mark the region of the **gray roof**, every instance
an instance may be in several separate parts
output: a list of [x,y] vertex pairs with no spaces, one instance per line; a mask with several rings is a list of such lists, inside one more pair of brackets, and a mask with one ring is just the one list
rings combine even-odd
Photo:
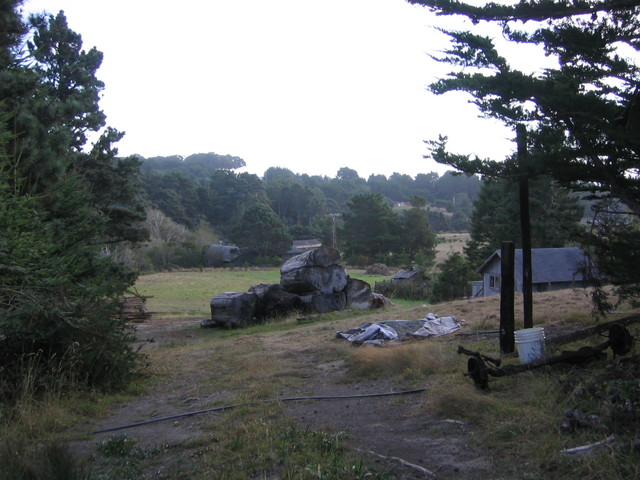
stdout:
[[[560,282],[581,281],[585,280],[584,270],[590,263],[589,259],[585,252],[578,247],[568,247],[564,248],[535,248],[531,250],[532,258],[532,272],[533,274],[532,283],[551,283]],[[522,280],[522,249],[515,249],[515,277]],[[496,261],[500,261],[501,255],[501,251],[497,250],[475,271],[482,274],[486,268]]]
[[393,275],[390,279],[394,280],[411,279],[419,273],[421,272],[421,269],[417,267],[404,267]]

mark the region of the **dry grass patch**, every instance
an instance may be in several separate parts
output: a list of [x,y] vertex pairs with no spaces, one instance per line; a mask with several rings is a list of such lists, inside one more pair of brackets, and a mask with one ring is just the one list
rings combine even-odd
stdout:
[[462,253],[465,246],[470,238],[470,233],[443,233],[437,235],[436,255],[435,259],[436,265],[445,261],[448,257],[454,253]]
[[443,342],[426,340],[408,343],[400,345],[382,348],[369,346],[364,346],[353,350],[346,363],[349,369],[346,380],[353,380],[365,378],[390,377],[399,380],[413,380],[418,379],[423,380],[430,375],[449,372],[456,368],[458,363],[451,345]]

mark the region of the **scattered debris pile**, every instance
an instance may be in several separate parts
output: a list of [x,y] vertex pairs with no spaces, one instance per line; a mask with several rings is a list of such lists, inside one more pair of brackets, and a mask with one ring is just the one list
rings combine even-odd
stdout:
[[389,306],[390,302],[373,295],[369,283],[351,278],[339,263],[340,255],[336,249],[324,245],[295,256],[286,261],[280,269],[281,284],[262,284],[251,287],[248,292],[226,292],[215,296],[211,301],[211,318],[201,322],[201,327],[241,328],[296,311],[307,313],[323,313],[348,309],[368,309]]
[[369,322],[350,330],[339,332],[336,334],[338,338],[343,338],[356,345],[366,344],[379,346],[389,341],[400,340],[407,337],[425,337],[445,335],[455,332],[461,328],[460,322],[454,316],[440,317],[430,312],[424,319],[416,320],[396,320],[373,323]]
[[[477,352],[468,350],[462,346],[458,346],[458,353],[468,355],[467,370],[466,376],[469,376],[477,387],[484,390],[488,389],[489,376],[500,377],[520,373],[532,369],[560,364],[579,364],[605,358],[605,350],[610,348],[615,356],[623,356],[630,352],[634,344],[634,339],[624,324],[639,322],[640,318],[636,316],[597,326],[597,331],[604,331],[604,328],[608,328],[608,340],[596,346],[584,346],[575,351],[567,350],[556,356],[537,360],[526,364],[501,366],[501,359],[492,358]],[[554,343],[567,342],[586,337],[594,333],[596,329],[592,327],[555,340]]]

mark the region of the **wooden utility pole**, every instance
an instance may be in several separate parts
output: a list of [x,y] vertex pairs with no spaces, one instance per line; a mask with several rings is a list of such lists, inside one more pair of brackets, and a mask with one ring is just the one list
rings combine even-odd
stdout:
[[499,335],[501,354],[513,353],[515,351],[514,336],[515,324],[514,301],[515,257],[515,246],[513,241],[503,241],[501,245],[501,275],[500,316],[500,326]]
[[529,172],[527,166],[527,133],[525,125],[518,124],[516,130],[517,136],[518,158],[520,173],[519,185],[520,213],[522,244],[523,297],[524,321],[524,328],[533,328],[532,279],[531,240],[531,233],[529,209]]

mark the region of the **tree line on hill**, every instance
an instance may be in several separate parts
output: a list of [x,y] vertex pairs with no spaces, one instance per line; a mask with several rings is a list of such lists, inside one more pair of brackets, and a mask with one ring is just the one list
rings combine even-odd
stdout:
[[[349,244],[349,228],[345,228],[344,216],[349,214],[352,198],[363,195],[369,207],[382,215],[377,223],[383,225],[385,215],[397,216],[397,226],[419,197],[424,200],[421,207],[430,230],[435,232],[466,231],[473,201],[482,185],[478,176],[428,173],[413,177],[396,173],[387,178],[383,175],[371,175],[368,180],[361,178],[356,171],[347,167],[341,168],[334,177],[297,174],[285,168],[273,167],[266,170],[262,178],[254,174],[235,172],[246,164],[238,157],[209,153],[186,156],[155,157],[141,160],[141,181],[148,210],[155,212],[153,218],[164,215],[166,224],[173,224],[173,232],[182,231],[180,242],[172,234],[172,242],[153,241],[136,253],[137,264],[144,268],[166,268],[170,266],[199,266],[203,259],[202,250],[206,246],[193,241],[194,233],[199,231],[201,240],[234,244],[254,251],[258,261],[277,258],[288,251],[292,240],[316,238],[328,244]],[[360,257],[398,262],[412,261],[415,254],[397,245],[394,249]],[[388,224],[386,234],[400,239],[404,234],[402,229]],[[203,230],[210,231],[210,236],[203,235]]]
[[193,228],[203,219],[214,225],[224,226],[250,198],[254,198],[268,204],[293,232],[294,236],[309,235],[314,219],[317,215],[340,214],[346,211],[347,204],[354,195],[362,193],[382,194],[391,205],[408,204],[413,196],[423,197],[432,209],[437,231],[464,231],[468,229],[467,218],[471,210],[471,204],[477,195],[480,187],[479,176],[454,175],[448,172],[440,176],[436,173],[419,174],[414,177],[404,174],[395,173],[390,176],[372,175],[366,180],[360,177],[356,171],[347,167],[340,168],[335,177],[298,174],[281,167],[270,167],[261,178],[254,174],[234,172],[246,164],[239,158],[208,153],[188,156],[184,159],[178,156],[167,157],[139,158],[143,161],[141,170],[144,188],[151,205],[185,226]]
[[[396,266],[416,262],[426,267],[431,265],[434,257],[435,235],[444,232],[471,232],[472,239],[466,251],[469,261],[477,263],[498,247],[502,238],[519,238],[517,185],[507,181],[486,181],[476,175],[420,174],[413,178],[407,175],[371,175],[367,181],[350,168],[341,168],[335,177],[301,175],[280,167],[269,168],[261,179],[255,174],[234,172],[245,165],[241,158],[208,153],[185,157],[156,157],[142,160],[142,182],[150,215],[150,231],[160,231],[153,227],[160,215],[172,227],[162,239],[138,251],[146,254],[147,263],[138,255],[139,265],[146,268],[188,267],[201,266],[204,256],[200,253],[205,245],[192,242],[196,231],[206,243],[216,239],[254,250],[259,262],[273,257],[276,264],[295,239],[317,238],[344,251],[347,261],[356,265],[384,263]],[[563,246],[576,237],[584,211],[577,196],[556,185],[548,178],[542,178],[531,184],[531,208],[534,221],[534,244],[539,247]],[[218,236],[202,235],[202,226]]]

